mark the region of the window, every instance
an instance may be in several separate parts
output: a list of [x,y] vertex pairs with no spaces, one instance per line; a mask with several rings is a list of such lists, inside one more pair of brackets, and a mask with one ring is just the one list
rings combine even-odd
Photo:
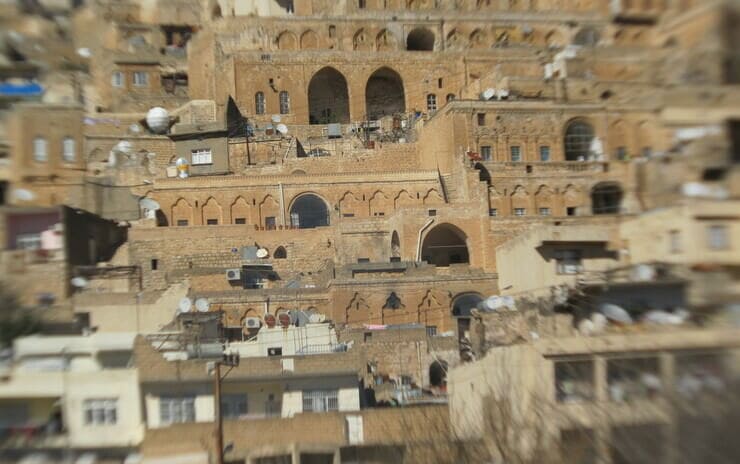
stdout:
[[427,97],[427,111],[432,112],[437,110],[437,102],[436,95],[434,94],[428,94]]
[[428,215],[429,217],[433,217],[437,215],[437,210],[435,209],[432,209],[428,210]]
[[443,78],[438,78],[438,88],[443,88]]
[[359,9],[365,9],[366,7],[366,0],[358,0],[358,5]]
[[64,137],[62,146],[63,150],[63,160],[66,162],[74,162],[76,157],[75,143],[75,139],[71,137]]
[[87,425],[97,426],[102,425],[113,425],[117,423],[117,399],[88,399],[83,401],[83,410],[84,424]]
[[201,165],[212,164],[212,153],[210,148],[206,148],[200,149],[191,150],[191,164],[195,166],[196,165]]
[[486,114],[484,113],[477,113],[477,125],[480,126],[485,126],[486,122]]
[[526,214],[526,208],[514,208],[514,215],[517,216],[525,216]]
[[218,219],[207,219],[206,221],[206,225],[218,225]]
[[255,94],[255,113],[259,115],[265,114],[265,97],[264,93],[260,91]]
[[282,356],[282,347],[270,347],[272,348],[268,348],[268,356]]
[[567,126],[564,140],[565,156],[566,161],[583,161],[587,159],[590,153],[591,146],[594,136],[594,131],[591,125],[582,121],[574,121]]
[[574,402],[594,399],[594,363],[589,360],[564,360],[555,362],[555,376],[557,400],[560,402]]
[[282,91],[279,93],[280,113],[282,114],[286,114],[290,113],[290,100],[289,93],[286,91]]
[[621,160],[626,160],[627,158],[627,150],[625,146],[618,146],[615,153],[616,159]]
[[658,358],[653,356],[647,357],[607,359],[607,379],[609,395],[612,401],[619,402],[642,398],[653,398],[659,394],[663,388]]
[[538,211],[540,216],[550,216],[550,208],[548,207],[542,207],[544,208],[539,208],[539,210]]
[[176,226],[188,226],[189,222],[187,219],[178,219],[176,224],[178,225]]
[[246,224],[246,218],[235,218],[234,223],[237,224],[243,225]]
[[265,415],[268,417],[279,417],[281,414],[281,403],[275,399],[274,394],[269,394],[268,399],[265,403]]
[[143,71],[137,71],[133,73],[133,82],[134,86],[141,87],[147,86],[148,84],[148,73]]
[[34,160],[37,162],[46,162],[48,158],[48,144],[46,139],[42,137],[36,137],[33,142],[33,146]]
[[426,332],[427,336],[436,336],[437,334],[437,326],[426,326]]
[[272,230],[276,229],[276,218],[274,217],[266,217],[265,220],[265,228],[268,230]]
[[123,73],[119,71],[114,71],[111,77],[111,85],[114,87],[119,87],[117,88],[123,87],[124,83],[124,75]]
[[160,422],[163,424],[168,424],[190,422],[195,422],[195,398],[191,396],[185,397],[160,397]]
[[337,390],[307,390],[303,392],[303,412],[315,412],[338,411],[338,394]]
[[567,216],[575,216],[576,214],[576,207],[568,207],[567,206],[566,211]]
[[557,273],[567,275],[574,274],[578,274],[583,271],[581,253],[579,250],[561,250],[556,253],[556,265]]
[[336,34],[336,28],[334,25],[330,25],[328,29],[329,37],[330,38],[334,38]]
[[20,234],[16,236],[16,249],[37,250],[41,248],[41,235],[38,233],[30,233],[26,234]]
[[521,150],[520,146],[511,146],[510,149],[511,160],[512,162],[516,162],[521,161]]
[[158,259],[151,259],[151,267],[150,265],[151,270],[157,270],[158,268]]
[[547,162],[545,161],[550,161],[550,147],[548,146],[541,146],[539,147],[540,161]]
[[248,411],[248,403],[246,394],[223,394],[221,397],[221,412],[223,417],[227,419],[236,419],[247,415]]
[[726,225],[711,225],[707,227],[707,238],[708,242],[707,245],[709,249],[714,250],[725,250],[729,248],[729,238]]
[[652,151],[651,147],[643,147],[642,150],[642,156],[646,158],[650,157],[652,153]]
[[481,158],[486,161],[490,161],[492,158],[492,147],[490,146],[481,146],[480,148]]
[[498,216],[498,212],[496,208],[492,208],[490,209],[489,210],[489,216],[493,217]]
[[449,93],[451,94],[447,94],[446,99],[447,102],[450,102],[456,99],[455,94]]
[[680,230],[670,230],[669,233],[669,253],[680,253],[682,250],[681,243]]

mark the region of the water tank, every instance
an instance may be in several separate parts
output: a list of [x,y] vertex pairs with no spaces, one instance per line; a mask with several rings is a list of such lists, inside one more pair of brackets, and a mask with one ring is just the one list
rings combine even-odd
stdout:
[[159,107],[155,107],[150,109],[147,113],[146,118],[146,122],[149,128],[154,132],[160,134],[165,133],[169,127],[169,114],[166,109]]

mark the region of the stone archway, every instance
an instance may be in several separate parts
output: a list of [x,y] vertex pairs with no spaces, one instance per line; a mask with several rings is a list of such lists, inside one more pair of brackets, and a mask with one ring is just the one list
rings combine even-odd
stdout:
[[309,113],[309,124],[341,123],[346,124],[350,122],[349,96],[347,82],[344,76],[338,71],[331,67],[325,67],[314,74],[309,84],[308,91]]
[[407,37],[407,51],[433,51],[435,42],[435,33],[428,29],[423,27],[419,27],[412,30]]
[[429,231],[425,237],[422,244],[422,259],[430,264],[441,267],[448,266],[452,264],[465,263],[469,263],[469,253],[467,243],[467,236],[462,230],[451,224],[440,224]]
[[403,82],[401,76],[395,71],[387,67],[382,67],[374,72],[367,81],[365,94],[366,112],[367,118],[371,120],[378,119],[384,116],[405,112],[405,95]]
[[293,202],[290,208],[290,213],[291,225],[300,229],[304,229],[327,226],[331,223],[327,203],[320,197],[311,193],[306,193],[298,196]]

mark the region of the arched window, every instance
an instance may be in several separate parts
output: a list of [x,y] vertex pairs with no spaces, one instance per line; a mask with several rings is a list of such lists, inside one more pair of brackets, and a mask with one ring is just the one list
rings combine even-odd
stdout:
[[290,113],[290,100],[289,93],[286,91],[282,91],[279,93],[280,113],[282,114],[286,114]]
[[399,236],[396,230],[392,233],[391,242],[391,257],[394,258],[399,258],[400,260],[401,253]]
[[293,203],[290,209],[291,226],[301,229],[320,227],[329,225],[329,212],[326,202],[321,198],[314,194],[305,194],[298,197]]
[[428,94],[427,97],[427,111],[432,112],[437,110],[437,99],[435,94]]
[[593,215],[608,214],[619,214],[621,211],[621,204],[623,196],[623,192],[621,186],[615,182],[602,182],[593,187],[591,194],[592,210]]
[[286,259],[287,257],[287,253],[286,249],[282,246],[280,246],[274,251],[273,255],[273,259]]
[[37,162],[46,162],[48,159],[48,144],[46,139],[41,136],[34,138],[33,144],[33,148],[34,160]]
[[587,46],[591,47],[596,45],[600,39],[598,31],[592,28],[587,27],[582,29],[575,35],[574,40],[575,45],[583,46]]
[[255,113],[259,115],[265,114],[265,96],[263,92],[260,91],[255,94]]
[[407,50],[412,51],[434,51],[435,35],[431,30],[421,27],[411,31],[407,37]]
[[449,102],[454,101],[456,97],[455,94],[454,94],[451,93],[446,96],[446,101]]
[[586,122],[582,121],[572,121],[567,127],[564,138],[565,154],[566,161],[582,161],[588,158],[592,141],[594,137],[594,131],[592,126]]
[[367,82],[365,95],[366,99],[366,113],[369,119],[377,119],[387,115],[391,115],[405,112],[405,97],[403,81],[397,72],[387,67],[383,67],[375,71],[370,77]]
[[448,367],[447,362],[443,361],[434,361],[429,368],[429,382],[431,386],[438,387],[445,387],[447,383],[447,373]]
[[314,74],[310,81],[308,91],[309,113],[309,124],[349,123],[350,119],[348,89],[347,82],[344,76],[334,68],[326,67]]
[[68,162],[74,162],[76,159],[76,148],[75,139],[71,137],[64,137],[62,144],[62,151],[63,161]]

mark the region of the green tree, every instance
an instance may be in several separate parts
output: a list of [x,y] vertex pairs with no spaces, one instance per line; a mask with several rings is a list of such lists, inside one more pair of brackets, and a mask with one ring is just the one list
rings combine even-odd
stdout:
[[38,332],[41,327],[41,322],[35,310],[21,304],[16,294],[5,285],[0,282],[0,348],[4,348],[10,346],[15,338],[26,335]]

